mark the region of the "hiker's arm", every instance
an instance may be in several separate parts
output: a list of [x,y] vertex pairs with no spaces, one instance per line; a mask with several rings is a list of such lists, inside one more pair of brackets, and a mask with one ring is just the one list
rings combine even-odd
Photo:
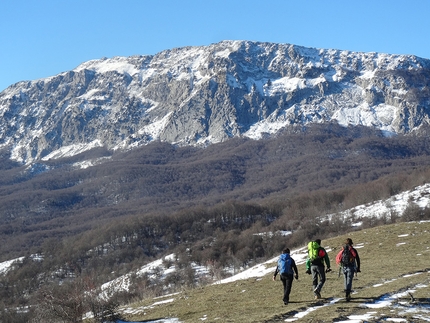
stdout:
[[357,272],[360,272],[360,258],[358,253],[355,249],[356,255],[356,260],[357,268]]
[[325,254],[324,258],[327,268],[330,268],[330,260],[327,252],[325,252]]
[[273,280],[275,280],[278,273],[278,267],[277,265],[273,276]]
[[310,264],[310,260],[308,257],[306,260],[306,273],[310,275],[311,273]]
[[342,248],[337,255],[335,261],[337,265],[341,266],[341,260],[343,249],[344,248]]
[[292,260],[292,268],[294,272],[295,277],[297,280],[299,276],[298,275],[298,270],[295,262],[293,258]]

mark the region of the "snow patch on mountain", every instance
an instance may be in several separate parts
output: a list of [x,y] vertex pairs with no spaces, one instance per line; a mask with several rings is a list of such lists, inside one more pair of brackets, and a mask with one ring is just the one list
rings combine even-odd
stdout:
[[25,257],[20,257],[18,258],[6,261],[0,263],[0,275],[4,275],[5,274],[12,268],[13,264],[22,262],[24,258]]
[[385,104],[380,104],[373,107],[369,106],[369,104],[363,101],[362,103],[352,108],[344,109],[340,109],[332,115],[332,119],[337,120],[338,123],[343,126],[356,125],[361,125],[369,127],[376,127],[384,131],[391,133],[395,133],[394,129],[392,125],[393,121],[398,109],[393,106]]
[[249,130],[244,133],[244,136],[252,139],[257,140],[261,139],[265,134],[273,134],[290,124],[288,116],[288,112],[294,111],[294,106],[288,111],[284,111],[279,114],[277,110],[268,118],[264,120],[258,122],[251,126]]
[[93,60],[86,62],[80,65],[74,69],[75,72],[79,72],[83,70],[90,70],[99,73],[116,72],[122,74],[133,75],[138,73],[140,69],[137,69],[135,65],[131,64],[126,57],[115,57],[109,59]]
[[[412,190],[402,192],[385,200],[380,200],[365,204],[360,205],[337,214],[344,218],[348,218],[361,219],[369,217],[375,217],[379,218],[388,217],[392,215],[401,216],[409,205],[415,205],[421,208],[430,207],[430,184],[429,183],[419,186]],[[327,216],[330,220],[335,214],[331,214]]]
[[55,159],[65,157],[73,156],[91,149],[103,146],[100,140],[95,140],[88,144],[77,144],[66,146],[64,146],[59,149],[52,152],[46,156],[41,159],[45,161],[52,159]]
[[98,165],[112,158],[110,157],[100,157],[102,158],[98,158],[84,161],[71,164],[73,165],[71,166],[77,169],[85,169],[93,166]]

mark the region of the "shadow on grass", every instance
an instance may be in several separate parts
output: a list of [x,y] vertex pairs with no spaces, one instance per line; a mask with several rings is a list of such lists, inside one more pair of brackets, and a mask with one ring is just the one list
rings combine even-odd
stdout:
[[341,302],[351,303],[372,303],[377,301],[378,299],[378,297],[352,297],[349,302],[347,302],[345,298],[341,299]]
[[161,322],[162,320],[166,320],[166,318],[155,318],[157,319],[153,319],[141,321],[128,321],[122,320],[118,320],[114,323],[142,323],[155,322],[159,321]]

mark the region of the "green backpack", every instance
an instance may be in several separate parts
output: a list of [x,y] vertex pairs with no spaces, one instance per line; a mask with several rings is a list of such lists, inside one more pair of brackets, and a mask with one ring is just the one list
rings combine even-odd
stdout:
[[308,243],[308,256],[311,261],[311,263],[316,260],[320,258],[319,256],[319,252],[320,246],[317,242],[313,241],[312,241]]

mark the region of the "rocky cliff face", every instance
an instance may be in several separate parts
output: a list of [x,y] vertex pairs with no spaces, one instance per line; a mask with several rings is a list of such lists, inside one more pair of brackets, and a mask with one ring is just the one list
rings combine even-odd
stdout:
[[335,121],[343,125],[361,125],[377,128],[391,134],[419,132],[428,125],[430,109],[430,61],[413,56],[364,53],[306,48],[293,45],[239,41],[225,41],[205,47],[190,47],[168,50],[152,56],[117,57],[86,62],[75,69],[49,78],[15,84],[0,93],[0,148],[9,149],[13,159],[25,163],[73,154],[93,147],[104,146],[110,149],[128,149],[157,140],[183,145],[205,145],[223,141],[236,136],[246,136],[257,139],[286,127]]

